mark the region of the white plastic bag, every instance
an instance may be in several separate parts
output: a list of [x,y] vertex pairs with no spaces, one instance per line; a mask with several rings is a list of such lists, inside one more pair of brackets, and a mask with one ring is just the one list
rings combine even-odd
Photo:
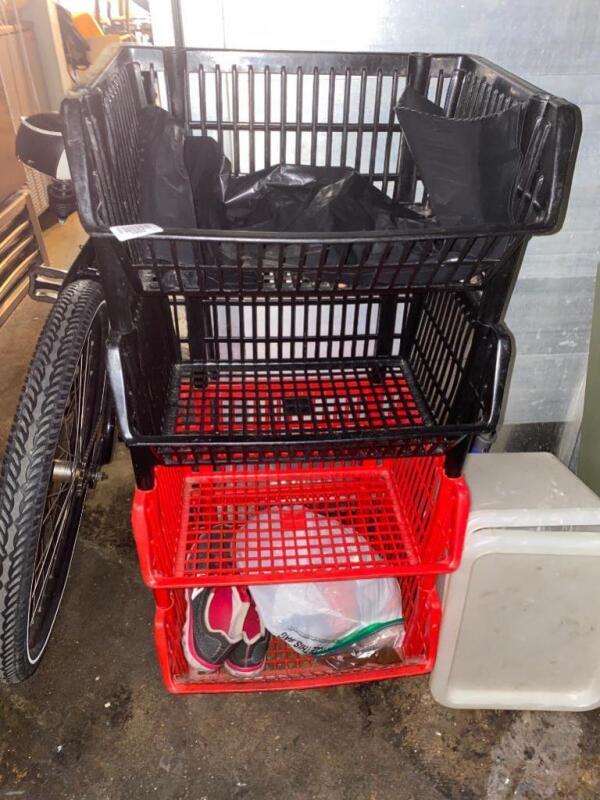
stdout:
[[[360,640],[372,641],[373,635],[386,628],[394,628],[394,641],[399,648],[403,637],[401,592],[398,581],[392,578],[365,579],[251,586],[251,592],[266,628],[298,652],[318,656],[346,650],[360,651]],[[239,568],[276,567],[328,566],[349,561],[373,560],[373,554],[367,542],[351,528],[344,527],[337,521],[310,511],[300,506],[271,508],[249,520],[246,526],[238,532],[236,539],[236,560]]]

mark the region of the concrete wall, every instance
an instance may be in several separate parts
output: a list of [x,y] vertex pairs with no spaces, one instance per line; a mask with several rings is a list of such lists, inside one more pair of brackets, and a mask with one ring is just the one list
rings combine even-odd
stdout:
[[[275,0],[211,0],[200,4],[195,0],[182,0],[186,45],[270,49],[376,50],[469,52],[481,54],[538,85],[579,104],[583,111],[584,131],[568,214],[563,230],[553,237],[538,237],[530,245],[506,319],[516,338],[517,353],[505,416],[506,424],[567,422],[574,416],[585,378],[596,268],[599,256],[600,230],[600,27],[597,0],[377,0],[304,0],[300,4]],[[169,4],[156,0],[152,7],[157,43],[170,44]]]

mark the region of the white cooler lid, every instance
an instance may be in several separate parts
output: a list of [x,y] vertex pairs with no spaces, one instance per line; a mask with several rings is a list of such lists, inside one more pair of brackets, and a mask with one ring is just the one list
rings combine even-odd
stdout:
[[471,507],[468,525],[468,532],[484,527],[505,527],[579,525],[600,525],[600,498],[551,453],[493,453],[489,454],[471,454],[467,459],[464,472],[471,495]]

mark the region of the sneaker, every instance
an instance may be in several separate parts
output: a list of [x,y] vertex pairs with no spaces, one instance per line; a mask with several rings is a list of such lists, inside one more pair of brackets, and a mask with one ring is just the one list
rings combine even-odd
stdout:
[[251,603],[244,620],[241,639],[228,653],[224,663],[225,669],[233,676],[246,678],[255,676],[261,673],[265,665],[270,636],[266,630],[254,602],[250,597]]
[[242,639],[242,631],[252,599],[243,587],[211,587],[190,589],[186,593],[186,617],[182,637],[182,645],[187,662],[193,669],[209,673],[217,671],[233,648]]

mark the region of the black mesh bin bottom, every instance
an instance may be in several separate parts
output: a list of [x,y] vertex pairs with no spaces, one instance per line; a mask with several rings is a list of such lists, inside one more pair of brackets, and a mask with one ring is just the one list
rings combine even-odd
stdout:
[[408,367],[402,359],[374,363],[362,362],[303,363],[270,365],[264,364],[211,367],[200,365],[186,365],[176,368],[172,380],[166,428],[166,434],[196,434],[199,438],[225,442],[259,440],[265,444],[278,441],[283,437],[292,440],[309,436],[313,439],[330,439],[340,435],[375,434],[382,432],[390,434],[406,426],[422,426],[430,422],[430,415],[417,390]]
[[448,436],[437,426],[408,366],[402,358],[373,362],[346,362],[231,366],[179,365],[174,369],[161,446],[156,451],[166,464],[295,459],[318,459],[372,457],[383,455],[424,455],[445,452],[465,434],[457,430]]

